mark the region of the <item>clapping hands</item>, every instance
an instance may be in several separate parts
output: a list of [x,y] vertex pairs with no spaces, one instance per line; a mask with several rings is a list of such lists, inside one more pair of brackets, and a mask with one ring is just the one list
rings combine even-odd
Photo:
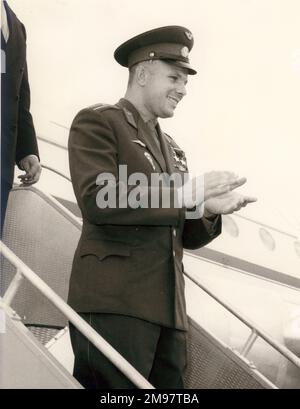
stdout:
[[257,198],[251,196],[243,195],[237,192],[230,191],[230,192],[211,198],[205,201],[204,216],[208,217],[214,214],[229,214],[239,210],[243,207],[247,206],[249,203],[253,203],[257,201]]

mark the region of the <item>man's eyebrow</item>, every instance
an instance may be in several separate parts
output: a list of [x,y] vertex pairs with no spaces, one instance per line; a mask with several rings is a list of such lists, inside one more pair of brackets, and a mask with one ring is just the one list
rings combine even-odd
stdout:
[[174,69],[171,70],[173,71],[170,71],[169,75],[175,75],[179,77],[181,77],[179,78],[185,80],[185,84],[189,83],[188,82],[188,76],[185,74],[184,74],[178,70]]

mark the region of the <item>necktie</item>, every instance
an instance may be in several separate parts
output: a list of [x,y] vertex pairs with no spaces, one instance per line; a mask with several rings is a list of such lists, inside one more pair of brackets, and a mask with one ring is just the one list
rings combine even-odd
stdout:
[[7,18],[7,14],[4,5],[3,1],[1,1],[1,30],[4,38],[6,42],[8,41],[9,37],[9,28]]
[[147,124],[151,131],[151,134],[160,152],[161,152],[161,147],[158,134],[156,128],[157,123],[155,120],[155,122],[150,120],[150,121],[147,122]]

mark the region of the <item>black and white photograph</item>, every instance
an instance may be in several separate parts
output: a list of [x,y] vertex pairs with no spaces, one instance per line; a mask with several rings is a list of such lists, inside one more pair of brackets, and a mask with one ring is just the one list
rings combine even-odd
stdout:
[[127,0],[1,0],[1,169],[0,292],[0,389],[96,389],[99,404],[200,404],[200,389],[300,389],[300,120],[300,2],[296,0]]

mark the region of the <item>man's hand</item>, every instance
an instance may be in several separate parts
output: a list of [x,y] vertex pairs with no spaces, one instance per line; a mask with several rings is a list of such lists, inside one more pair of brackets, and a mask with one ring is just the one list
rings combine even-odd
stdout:
[[221,195],[217,197],[211,198],[209,200],[205,201],[204,214],[205,217],[209,217],[214,214],[230,214],[241,209],[250,203],[256,202],[257,198],[249,196],[242,195],[236,192],[228,192],[228,193]]
[[231,172],[225,171],[213,171],[204,173],[204,201],[210,198],[219,196],[231,191],[241,186],[246,183],[247,179],[244,177],[240,178],[235,174]]
[[20,161],[20,165],[26,173],[23,175],[18,176],[18,177],[24,185],[28,186],[38,182],[42,169],[38,157],[35,155],[29,155],[25,157]]
[[246,178],[240,178],[232,172],[224,171],[212,171],[190,179],[182,188],[178,189],[178,195],[179,203],[182,203],[182,206],[188,209],[201,205],[206,200],[229,192],[241,186],[246,182]]

